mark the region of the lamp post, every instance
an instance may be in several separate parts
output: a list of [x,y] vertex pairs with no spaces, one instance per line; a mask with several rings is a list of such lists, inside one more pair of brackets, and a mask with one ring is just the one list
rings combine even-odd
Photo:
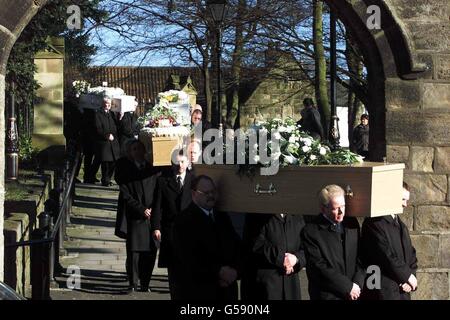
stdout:
[[7,131],[6,148],[6,179],[9,180],[16,181],[18,177],[18,154],[19,150],[18,143],[18,136],[16,119],[15,104],[15,96],[14,98],[15,85],[14,81],[11,83],[9,104],[8,117]]
[[329,140],[331,145],[333,149],[338,149],[340,146],[340,137],[337,112],[336,108],[337,100],[336,80],[337,76],[337,66],[336,43],[336,16],[334,11],[331,7],[330,14],[330,75],[331,114],[330,120],[331,120],[329,131]]
[[226,6],[226,0],[207,0],[206,5],[210,12],[216,28],[216,44],[217,66],[217,90],[216,107],[217,115],[215,118],[217,122],[217,126],[221,126],[222,122],[221,97],[221,52],[222,54],[221,45],[221,35],[222,24],[224,19]]

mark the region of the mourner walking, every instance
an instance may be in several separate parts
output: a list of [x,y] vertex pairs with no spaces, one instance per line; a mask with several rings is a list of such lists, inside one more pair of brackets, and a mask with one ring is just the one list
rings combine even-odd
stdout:
[[101,163],[101,168],[102,176],[101,181],[103,186],[111,186],[112,184],[111,180],[115,166],[115,162],[120,158],[120,149],[116,119],[114,115],[111,111],[111,98],[105,97],[103,101],[103,108],[97,111],[95,121],[96,129],[98,138],[97,143],[96,157],[98,156]]

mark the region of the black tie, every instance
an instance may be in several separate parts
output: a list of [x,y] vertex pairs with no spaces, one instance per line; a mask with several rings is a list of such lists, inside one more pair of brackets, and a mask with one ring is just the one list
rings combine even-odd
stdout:
[[177,176],[177,181],[178,191],[181,192],[182,190],[183,185],[182,184],[181,179],[182,181],[181,176]]

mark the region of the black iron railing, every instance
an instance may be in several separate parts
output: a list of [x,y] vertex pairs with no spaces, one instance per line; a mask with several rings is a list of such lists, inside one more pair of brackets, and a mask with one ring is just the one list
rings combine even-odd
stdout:
[[5,249],[9,248],[30,246],[31,250],[31,274],[32,300],[46,300],[50,299],[50,282],[54,281],[55,269],[60,268],[59,260],[60,252],[63,248],[63,243],[66,236],[66,226],[70,221],[70,216],[72,209],[73,198],[75,194],[75,186],[74,182],[78,164],[81,159],[80,153],[68,146],[67,155],[64,162],[64,166],[57,172],[56,184],[55,188],[51,190],[49,199],[45,203],[45,210],[38,217],[38,228],[34,229],[30,234],[31,240],[17,242],[9,244],[5,244]]

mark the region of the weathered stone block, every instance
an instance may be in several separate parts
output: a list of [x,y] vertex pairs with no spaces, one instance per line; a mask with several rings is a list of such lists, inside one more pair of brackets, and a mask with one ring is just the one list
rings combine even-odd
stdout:
[[434,150],[432,147],[420,147],[412,146],[411,149],[411,170],[415,171],[424,172],[433,172],[433,168]]
[[448,234],[444,234],[440,236],[440,251],[441,263],[441,267],[446,268],[450,268],[450,235]]
[[420,73],[420,79],[433,79],[434,75],[434,71],[435,67],[434,60],[432,55],[428,53],[413,53],[416,62],[424,64],[429,68],[423,72]]
[[448,19],[450,12],[447,0],[435,0],[431,1],[427,0],[392,0],[390,1],[395,7],[395,9],[398,16],[404,19],[418,19],[424,21],[433,21],[444,20]]
[[0,74],[5,74],[7,61],[6,57],[9,56],[11,48],[12,48],[12,35],[10,34],[5,33],[4,31],[0,31],[0,45],[1,43],[0,50]]
[[417,231],[441,231],[450,230],[450,207],[444,206],[419,206],[416,217],[416,222],[415,226]]
[[12,32],[14,32],[21,21],[23,17],[28,15],[28,11],[30,11],[33,1],[34,0],[23,0],[19,1],[2,1],[2,9],[0,12],[0,18],[1,24]]
[[450,109],[450,84],[444,84],[426,83],[424,84],[423,103],[423,109]]
[[450,147],[437,147],[435,153],[434,168],[435,172],[439,172],[448,173],[450,172]]
[[447,178],[445,175],[441,175],[425,174],[421,175],[415,174],[410,174],[406,173],[404,179],[409,184],[411,191],[411,204],[423,204],[433,202],[444,202],[446,198],[447,190]]
[[387,161],[393,163],[405,163],[406,165],[406,169],[408,169],[409,161],[409,146],[402,146],[388,145],[387,148]]
[[415,247],[418,261],[418,268],[425,268],[436,267],[439,263],[439,241],[438,236],[434,235],[411,235],[411,239],[414,247]]
[[448,273],[444,272],[417,272],[418,290],[412,294],[412,300],[445,300],[449,299],[449,279]]
[[420,109],[420,86],[418,82],[410,82],[398,80],[386,80],[386,107],[388,110],[403,109]]
[[450,126],[447,124],[450,123],[450,113],[439,113],[409,110],[407,111],[388,111],[386,117],[386,137],[388,144],[417,144],[440,145],[448,145],[450,133]]
[[450,80],[450,55],[446,54],[448,55],[437,55],[435,59],[435,78],[441,80]]
[[431,23],[420,21],[406,21],[405,24],[409,30],[417,50],[433,50],[437,52],[447,51],[450,40],[450,25],[446,22],[435,23]]
[[403,221],[410,231],[414,230],[414,208],[413,206],[409,206],[405,208],[404,209],[403,214],[400,215],[402,221]]

